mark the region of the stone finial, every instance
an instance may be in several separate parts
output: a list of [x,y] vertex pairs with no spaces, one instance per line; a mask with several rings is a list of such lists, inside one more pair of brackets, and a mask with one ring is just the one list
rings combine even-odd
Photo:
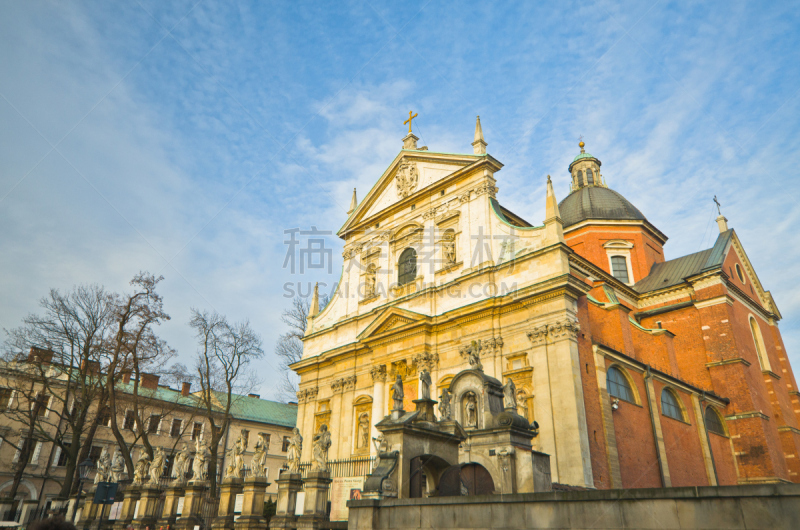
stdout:
[[410,133],[403,138],[403,149],[408,150],[418,150],[417,144],[418,138],[412,133]]
[[725,232],[729,229],[727,223],[727,218],[722,215],[719,215],[716,219],[716,221],[718,225],[720,233],[724,233]]
[[311,304],[308,315],[311,317],[316,316],[319,312],[319,292],[318,283],[315,283],[315,285],[312,299]]
[[546,203],[546,214],[545,225],[555,226],[556,228],[554,235],[559,241],[564,241],[563,231],[563,227],[561,219],[557,200],[554,191],[551,178],[548,174],[547,180]]
[[486,154],[486,146],[489,145],[485,142],[483,134],[479,115],[478,117],[477,115],[475,131],[474,140],[472,144],[474,150],[474,154]]
[[353,212],[354,212],[357,206],[357,199],[356,188],[354,188],[352,197],[349,209],[346,213],[349,215]]

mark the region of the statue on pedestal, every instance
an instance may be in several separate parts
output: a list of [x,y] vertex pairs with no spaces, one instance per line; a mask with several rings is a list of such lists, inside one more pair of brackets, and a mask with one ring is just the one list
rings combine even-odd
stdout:
[[451,395],[448,388],[443,389],[440,397],[440,401],[438,407],[441,420],[450,420],[452,415],[451,406]]
[[324,472],[328,471],[327,460],[328,462],[328,451],[332,444],[331,436],[328,430],[327,425],[323,424],[320,428],[319,432],[313,437],[313,456],[314,462],[310,471],[320,471]]
[[154,486],[159,486],[159,480],[163,473],[163,469],[165,461],[165,455],[163,449],[159,447],[155,449],[153,459],[149,467],[150,480],[147,485]]
[[258,438],[254,447],[254,453],[251,459],[251,471],[253,476],[258,477],[265,477],[265,466],[268,447],[268,443],[264,432],[258,434]]
[[242,478],[242,470],[244,467],[244,459],[243,455],[246,448],[246,443],[244,440],[244,433],[240,431],[240,434],[233,446],[228,452],[230,464],[228,465],[225,478],[233,477],[234,478]]
[[425,368],[419,373],[419,379],[420,399],[430,399],[430,389],[432,382],[430,374]]
[[298,428],[294,428],[289,439],[289,445],[287,454],[287,458],[289,466],[289,473],[294,474],[300,473],[300,463],[303,439]]
[[376,452],[376,456],[373,468],[373,473],[376,468],[377,469],[380,464],[381,460],[380,453],[388,451],[388,445],[383,434],[382,433],[377,436],[372,438],[373,442]]
[[393,399],[393,410],[403,411],[403,403],[404,395],[403,384],[401,376],[398,374],[396,380],[392,387]]
[[189,449],[186,443],[183,447],[175,456],[171,478],[174,478],[172,485],[178,486],[184,484],[186,480],[186,474],[189,462]]
[[126,472],[126,468],[124,458],[118,446],[117,447],[112,458],[111,469],[111,478],[112,482],[119,482],[125,478]]
[[469,364],[471,369],[475,369],[483,371],[483,367],[480,358],[481,344],[477,341],[473,340],[466,350],[467,355]]
[[143,485],[148,474],[150,465],[150,459],[145,451],[141,450],[139,457],[135,465],[134,472],[133,485]]
[[207,459],[209,456],[209,451],[202,439],[202,435],[196,439],[196,450],[193,465],[193,476],[192,481],[201,481],[206,479],[207,471]]
[[514,383],[511,378],[507,378],[507,383],[503,386],[504,402],[504,407],[506,410],[513,409],[515,413],[517,409],[517,404],[516,387]]
[[103,448],[96,464],[96,473],[94,481],[94,485],[100,482],[105,482],[111,480],[111,459],[106,447]]

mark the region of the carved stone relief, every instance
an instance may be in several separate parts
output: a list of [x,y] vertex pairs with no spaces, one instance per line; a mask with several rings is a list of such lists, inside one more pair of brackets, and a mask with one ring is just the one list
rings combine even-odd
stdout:
[[399,167],[395,177],[398,195],[401,198],[405,198],[411,194],[416,190],[419,180],[419,175],[416,163],[405,161]]

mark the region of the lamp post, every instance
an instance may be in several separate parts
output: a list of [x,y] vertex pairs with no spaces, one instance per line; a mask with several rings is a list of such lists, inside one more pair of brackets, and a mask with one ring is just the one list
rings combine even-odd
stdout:
[[80,503],[82,494],[83,482],[88,478],[89,474],[94,467],[94,463],[91,459],[87,457],[84,461],[78,464],[79,479],[78,486],[78,494],[74,513],[73,514],[73,521],[77,513],[80,508]]

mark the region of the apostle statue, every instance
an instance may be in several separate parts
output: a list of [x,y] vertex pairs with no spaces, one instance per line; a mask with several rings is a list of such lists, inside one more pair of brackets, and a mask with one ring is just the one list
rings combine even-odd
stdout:
[[117,447],[112,458],[111,471],[111,477],[112,481],[118,483],[125,478],[126,472],[126,468],[124,458],[118,446]]
[[369,438],[370,426],[369,415],[366,411],[359,415],[358,432],[357,442],[359,450],[360,448],[368,449],[369,445]]
[[289,445],[287,454],[287,458],[289,466],[288,470],[290,474],[296,474],[300,473],[300,463],[303,439],[298,428],[294,428],[289,439]]
[[230,463],[227,468],[225,478],[231,477],[236,478],[242,478],[242,470],[244,467],[244,458],[243,454],[246,449],[246,443],[244,439],[244,432],[242,431],[233,446],[228,452],[228,456]]
[[453,234],[448,232],[445,236],[442,242],[442,247],[444,260],[446,266],[452,265],[456,263],[456,254],[455,243]]
[[145,451],[141,450],[137,461],[134,468],[134,472],[133,485],[143,485],[147,476],[148,476],[150,464],[150,459]]
[[313,436],[313,456],[314,462],[310,471],[328,472],[328,451],[332,444],[331,434],[328,431],[327,425],[323,424],[318,433]]
[[438,407],[441,420],[450,420],[452,415],[451,408],[451,395],[448,389],[444,388],[440,397],[439,396],[440,401]]
[[103,448],[96,464],[96,473],[94,483],[105,482],[111,480],[111,459],[106,447]]
[[160,477],[162,476],[165,462],[165,455],[163,449],[159,447],[155,449],[153,458],[149,468],[150,481],[149,481],[148,485],[153,486],[158,486]]
[[419,391],[420,399],[430,399],[430,388],[432,383],[430,373],[424,368],[419,375]]
[[263,433],[259,433],[258,438],[254,447],[254,452],[251,461],[251,471],[254,477],[264,477],[266,473],[265,467],[268,448],[268,442],[266,438],[266,434],[262,432]]
[[403,403],[404,395],[403,384],[401,376],[398,374],[396,380],[392,387],[393,401],[393,410],[403,411]]
[[468,361],[471,369],[475,369],[483,371],[482,364],[480,360],[480,354],[481,346],[478,341],[473,340],[469,346],[466,351],[468,357]]
[[187,444],[184,444],[183,448],[175,455],[171,478],[174,478],[173,485],[183,485],[186,479],[186,473],[189,462],[189,449]]
[[507,383],[503,386],[504,402],[504,406],[505,410],[513,410],[515,413],[517,410],[517,404],[516,387],[514,383],[511,378],[507,378]]
[[193,472],[192,482],[206,480],[207,470],[207,460],[209,456],[209,451],[203,440],[202,435],[196,439],[195,456],[192,468]]
[[377,270],[374,264],[368,267],[367,272],[365,278],[365,298],[370,298],[376,295],[376,282]]

